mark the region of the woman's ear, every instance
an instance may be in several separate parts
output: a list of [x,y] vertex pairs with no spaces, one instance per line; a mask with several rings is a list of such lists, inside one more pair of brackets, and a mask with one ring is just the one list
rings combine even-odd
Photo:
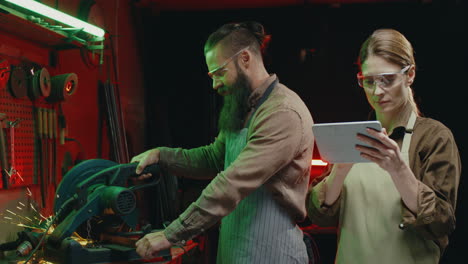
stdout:
[[408,71],[408,86],[411,86],[413,84],[415,77],[416,73],[415,69],[415,65],[412,65]]

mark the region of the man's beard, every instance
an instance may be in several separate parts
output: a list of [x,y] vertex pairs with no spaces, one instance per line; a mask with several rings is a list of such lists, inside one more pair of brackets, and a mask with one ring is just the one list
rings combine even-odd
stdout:
[[236,62],[237,79],[230,88],[231,93],[225,96],[223,106],[220,113],[219,120],[219,126],[220,130],[231,132],[236,132],[240,131],[243,127],[245,120],[249,110],[248,103],[248,99],[251,93],[251,86],[248,79],[246,75],[241,71]]

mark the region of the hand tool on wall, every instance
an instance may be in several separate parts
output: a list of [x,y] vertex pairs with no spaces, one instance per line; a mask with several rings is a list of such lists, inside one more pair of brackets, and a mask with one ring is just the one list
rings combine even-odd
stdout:
[[74,73],[68,73],[64,74],[58,75],[51,77],[51,89],[50,96],[46,97],[46,99],[49,103],[65,101],[75,92],[78,87],[78,76]]
[[53,181],[53,158],[52,158],[54,150],[53,149],[53,132],[54,122],[53,113],[53,109],[47,109],[48,117],[48,137],[47,142],[48,142],[47,146],[48,150],[48,161],[47,165],[48,169],[48,174],[49,186],[51,186],[54,184]]
[[62,110],[61,105],[60,103],[59,105],[57,121],[57,125],[60,130],[59,131],[59,141],[60,145],[64,145],[65,143],[65,139],[67,132],[66,125],[66,121],[65,116]]
[[52,153],[53,156],[52,157],[53,169],[52,173],[53,183],[56,190],[57,184],[57,131],[58,127],[57,120],[57,113],[55,109],[52,109],[53,115],[53,132]]
[[10,78],[9,79],[8,83],[9,91],[13,97],[17,98],[21,98],[25,97],[28,93],[28,87],[27,74],[25,70],[20,66],[11,66]]
[[7,60],[5,59],[0,59],[0,90],[4,89],[7,85],[9,79],[10,73],[10,66]]
[[44,147],[43,149],[44,141],[44,133],[43,112],[43,108],[38,108],[37,110],[38,128],[38,134],[39,150],[40,148],[39,155],[38,163],[39,165],[39,177],[40,189],[41,193],[42,207],[45,208],[46,204],[46,185],[44,169]]
[[8,122],[9,129],[10,133],[10,157],[11,161],[9,170],[8,174],[10,179],[9,179],[11,184],[14,185],[18,183],[17,180],[19,180],[21,184],[22,182],[23,184],[24,180],[21,175],[19,171],[17,171],[16,163],[16,159],[15,154],[16,156],[15,149],[15,128],[21,121],[21,119],[15,119],[17,120]]
[[5,138],[3,121],[6,117],[6,114],[2,113],[0,113],[0,163],[2,179],[3,186],[4,190],[9,188],[9,180],[7,168],[8,168],[6,146],[6,140]]
[[49,141],[48,137],[49,133],[49,126],[48,109],[44,108],[42,108],[43,130],[43,159],[43,169],[44,173],[43,174],[45,186],[44,189],[44,195],[47,199],[48,195],[49,173],[49,147],[48,149]]
[[49,96],[50,96],[51,90],[51,78],[49,73],[47,69],[45,68],[43,68],[39,70],[38,79],[38,84],[40,92],[41,95],[46,98]]
[[40,170],[41,145],[40,138],[40,132],[38,132],[42,129],[42,125],[39,121],[39,111],[37,106],[36,106],[33,101],[33,106],[32,110],[34,121],[34,159],[33,180],[33,184],[39,184]]
[[40,96],[47,97],[50,95],[51,91],[51,86],[50,75],[47,69],[45,68],[41,68],[37,70],[31,69],[32,74],[29,78],[28,76],[29,83],[29,87],[28,94],[31,100],[34,100],[40,97]]

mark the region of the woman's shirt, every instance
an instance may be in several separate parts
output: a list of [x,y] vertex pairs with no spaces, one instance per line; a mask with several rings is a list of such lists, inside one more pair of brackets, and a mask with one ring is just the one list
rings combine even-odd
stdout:
[[[429,118],[418,117],[415,124],[409,151],[409,166],[418,180],[417,212],[412,213],[401,200],[401,222],[397,223],[401,229],[412,228],[428,240],[434,240],[443,252],[448,244],[448,236],[455,228],[455,212],[461,169],[461,162],[456,144],[453,135],[449,129],[440,122]],[[309,216],[314,223],[325,226],[337,225],[339,218],[339,209],[341,202],[341,195],[331,207],[324,207],[324,203],[326,191],[326,178],[312,188],[307,203],[308,212]],[[390,137],[396,141],[401,148],[405,132],[405,128],[401,126],[394,129]]]

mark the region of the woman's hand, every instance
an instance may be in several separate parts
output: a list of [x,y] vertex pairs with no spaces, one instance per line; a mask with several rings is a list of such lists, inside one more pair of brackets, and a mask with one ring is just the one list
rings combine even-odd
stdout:
[[357,138],[361,141],[373,147],[368,147],[361,145],[357,145],[356,149],[361,152],[362,157],[376,163],[383,169],[391,173],[398,172],[405,164],[400,152],[398,144],[392,139],[388,135],[385,128],[379,131],[369,128],[367,130],[368,134],[375,138],[371,138],[367,136],[362,134],[358,134]]
[[333,165],[330,175],[328,177],[326,184],[328,185],[326,194],[324,204],[329,207],[334,204],[340,195],[344,181],[349,172],[354,164],[352,163],[337,163]]

